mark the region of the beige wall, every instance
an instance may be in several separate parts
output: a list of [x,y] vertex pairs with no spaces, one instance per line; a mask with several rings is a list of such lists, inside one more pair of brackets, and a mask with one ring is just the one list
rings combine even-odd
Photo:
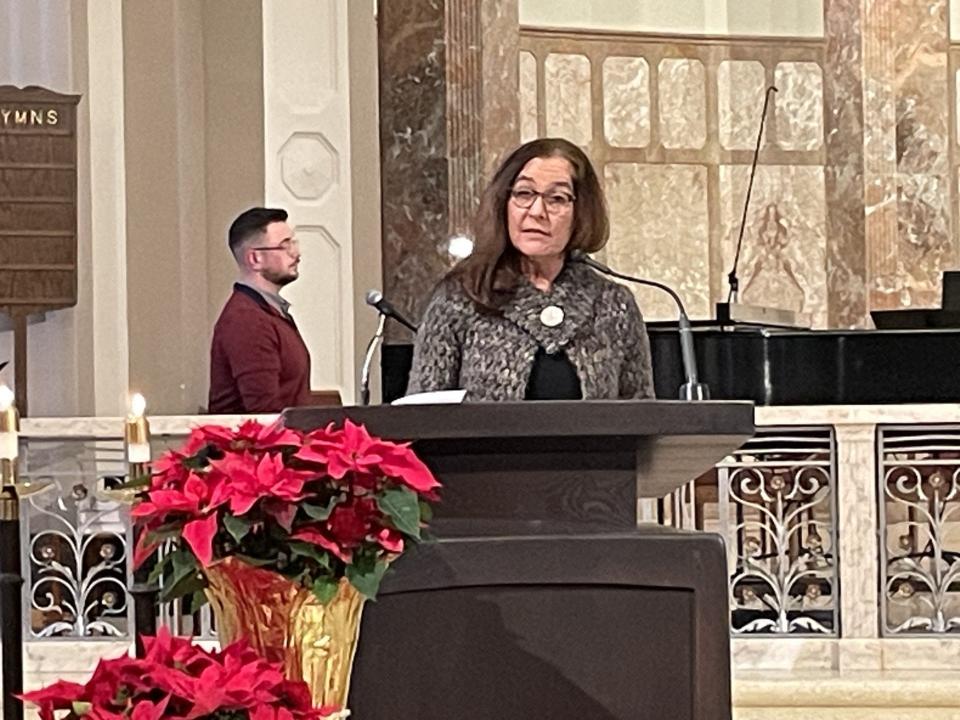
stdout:
[[520,24],[530,26],[563,27],[685,34],[823,36],[822,0],[589,0],[519,0]]
[[[350,0],[349,11],[350,114],[351,118],[352,202],[354,299],[357,309],[354,315],[354,356],[358,366],[363,360],[366,343],[376,330],[378,316],[363,304],[362,296],[369,288],[382,288],[380,175],[378,77],[376,58],[377,54],[376,0]],[[371,377],[371,402],[380,402],[379,358]]]
[[[87,94],[85,3],[59,0],[41,3],[27,2],[8,2],[0,5],[0,83],[17,86],[40,85],[59,92]],[[33,317],[28,330],[28,393],[31,404],[30,410],[34,415],[75,414],[92,409],[93,379],[90,369],[92,320],[80,307],[47,313],[44,317]],[[82,146],[78,156],[80,202],[78,236],[80,262],[90,258],[90,225],[88,197],[88,159]],[[0,318],[0,361],[12,360],[13,340],[4,318]],[[84,97],[78,111],[78,133],[81,144],[89,143],[88,106]],[[80,305],[90,302],[92,287],[90,273],[80,272],[78,293]],[[0,374],[0,381],[13,386],[13,363]]]
[[[270,129],[285,112],[283,102],[268,98],[267,90],[301,79],[310,83],[305,53],[295,52],[287,59],[266,47],[266,38],[277,41],[275,27],[266,32],[267,8],[258,0],[173,0],[168,3],[134,0],[124,4],[127,191],[128,275],[131,387],[145,393],[154,413],[194,412],[207,403],[209,333],[236,276],[236,266],[226,247],[226,230],[234,217],[249,206],[267,204],[286,207],[305,241],[302,279],[286,291],[314,356],[314,389],[340,388],[352,402],[355,346],[371,331],[369,313],[353,311],[363,296],[354,289],[380,284],[379,224],[379,210],[376,93],[376,33],[372,2],[334,0],[326,7],[343,22],[335,28],[312,25],[318,5],[289,6],[283,21],[296,23],[302,15],[299,34],[282,33],[287,44],[297,39],[325,52],[339,52],[335,65],[345,76],[336,86],[350,89],[341,106],[299,121],[297,131],[337,138],[342,189],[334,208],[300,202],[275,175],[282,166]],[[318,228],[334,237],[346,255],[342,273],[328,262],[323,244],[311,243],[311,232]],[[346,28],[348,42],[317,45],[317,32],[340,33]],[[331,357],[330,348],[339,345],[344,353]],[[284,154],[282,162],[301,161]],[[343,219],[343,207],[355,210]]]
[[209,339],[214,322],[236,276],[236,267],[226,245],[226,229],[241,210],[264,202],[261,0],[173,0],[161,4],[147,0],[128,0],[124,3],[125,79],[128,256],[127,277],[131,389],[144,392],[154,413],[192,413],[206,405],[209,368]]
[[[203,5],[203,27],[205,88],[206,218],[207,285],[206,314],[208,335],[231,289],[238,270],[227,247],[227,231],[230,223],[243,209],[264,203],[264,148],[262,137],[264,121],[262,19],[261,0],[206,0]],[[208,360],[205,354],[203,362],[206,369]]]
[[192,0],[173,0],[161,4],[147,0],[126,0],[123,7],[127,229],[127,290],[131,389],[144,393],[155,413],[196,412],[206,388],[204,340],[207,330],[204,99],[202,6]]

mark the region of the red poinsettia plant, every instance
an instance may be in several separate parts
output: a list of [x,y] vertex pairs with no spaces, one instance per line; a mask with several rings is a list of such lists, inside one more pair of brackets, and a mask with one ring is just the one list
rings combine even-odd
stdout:
[[277,572],[308,588],[324,603],[334,596],[343,576],[366,597],[374,597],[389,561],[402,552],[407,543],[419,541],[440,483],[407,444],[390,442],[370,435],[364,427],[347,420],[342,428],[332,426],[307,432],[249,421],[234,429],[209,424],[194,429],[182,448],[165,453],[153,465],[144,492],[132,511],[138,530],[135,564],[139,566],[167,541],[174,545],[153,568],[153,578],[164,576],[163,600],[194,593],[197,603],[203,603],[203,568],[229,556]]
[[318,720],[332,716],[339,708],[313,708],[307,683],[285,680],[280,664],[268,663],[242,641],[230,645],[221,652],[209,652],[193,645],[189,640],[174,638],[163,628],[155,638],[144,638],[145,657],[138,659],[126,656],[100,661],[90,680],[85,684],[60,681],[44,689],[24,694],[21,698],[38,706],[41,720],[54,720],[56,713],[68,720],[178,720]]

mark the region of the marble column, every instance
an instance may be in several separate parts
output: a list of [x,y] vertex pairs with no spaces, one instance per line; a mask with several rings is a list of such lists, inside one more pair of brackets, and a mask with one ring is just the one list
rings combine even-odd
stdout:
[[[519,143],[519,94],[518,67],[519,35],[518,0],[382,0],[379,7],[382,209],[384,291],[393,303],[417,320],[433,286],[454,261],[446,250],[450,235],[468,232],[483,184],[502,153]],[[409,333],[392,324],[387,338],[398,341],[409,340]]]
[[909,0],[893,3],[877,0],[824,0],[826,55],[824,71],[827,146],[826,193],[828,200],[828,263],[829,325],[833,327],[867,326],[869,309],[938,306],[941,270],[953,262],[955,251],[952,229],[948,128],[949,109],[947,0]]

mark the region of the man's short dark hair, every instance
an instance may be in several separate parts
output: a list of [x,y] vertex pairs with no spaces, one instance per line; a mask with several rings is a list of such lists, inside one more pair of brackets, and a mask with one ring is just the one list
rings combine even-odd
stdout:
[[229,229],[228,236],[228,244],[231,251],[238,260],[241,247],[252,236],[265,232],[268,225],[275,222],[283,222],[287,220],[289,214],[283,209],[255,207],[243,212],[234,220]]

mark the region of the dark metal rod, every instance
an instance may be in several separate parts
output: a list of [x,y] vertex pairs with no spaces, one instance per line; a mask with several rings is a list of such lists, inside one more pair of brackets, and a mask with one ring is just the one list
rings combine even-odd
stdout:
[[156,636],[157,620],[156,613],[158,590],[157,586],[146,584],[146,574],[142,569],[135,574],[135,581],[130,590],[134,604],[134,618],[136,641],[136,656],[140,658],[144,657],[145,651],[142,641],[143,636]]
[[20,524],[18,500],[14,488],[4,488],[0,493],[0,639],[2,653],[3,720],[24,720],[24,704],[14,696],[23,693],[23,626],[21,592],[23,581],[20,559]]

